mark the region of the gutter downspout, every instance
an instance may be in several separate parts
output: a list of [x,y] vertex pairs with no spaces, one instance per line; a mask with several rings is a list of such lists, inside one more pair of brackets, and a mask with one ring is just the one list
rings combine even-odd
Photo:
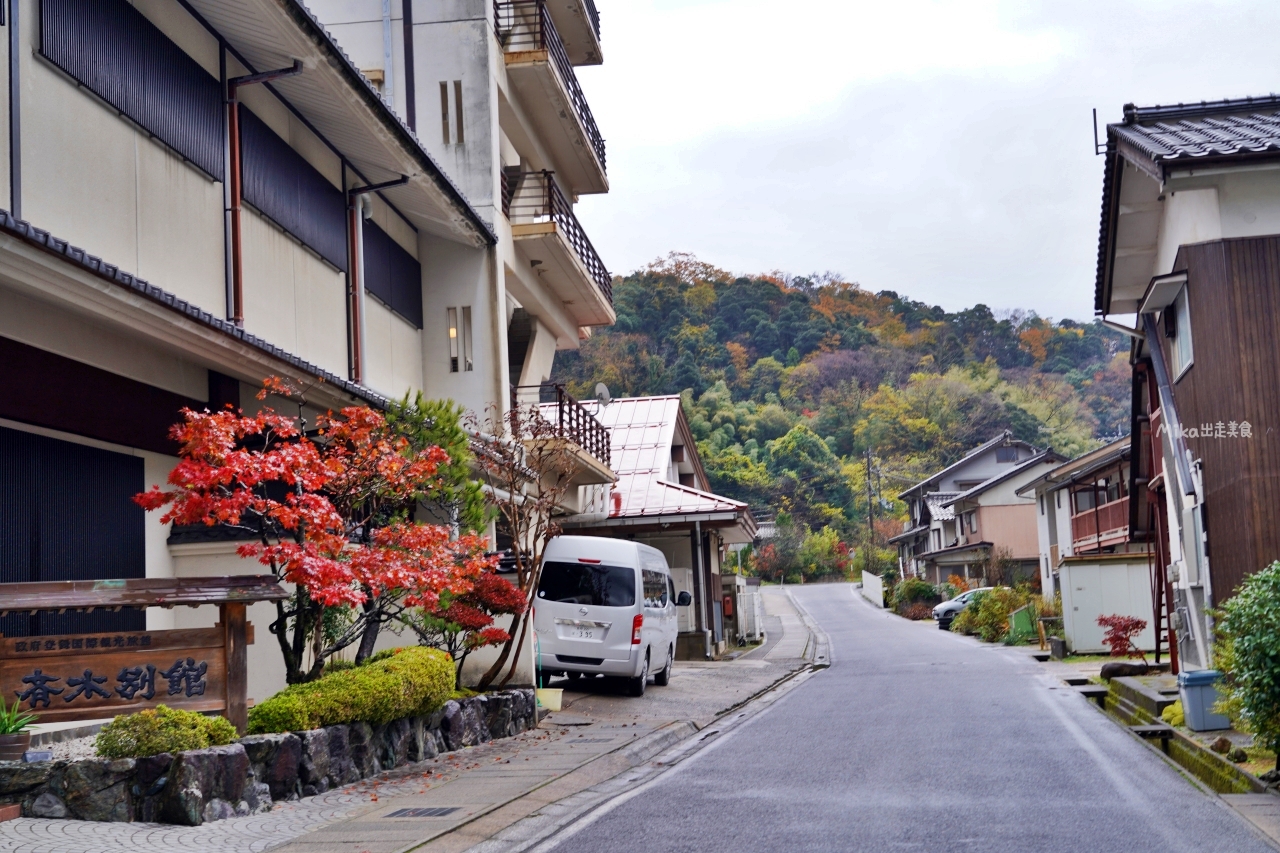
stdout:
[[413,0],[402,0],[402,14],[404,46],[405,96],[406,100],[405,113],[408,126],[416,133],[415,56],[413,38]]
[[350,188],[347,192],[348,205],[349,255],[348,287],[351,357],[350,380],[363,385],[364,347],[364,290],[363,260],[364,256],[363,233],[363,213],[369,206],[367,194],[384,189],[407,184],[409,176],[402,176],[395,180]]
[[707,660],[712,659],[711,648],[711,630],[706,624],[710,606],[706,590],[706,580],[704,576],[704,566],[702,554],[702,535],[700,521],[695,521],[695,542],[697,570],[696,575],[698,587],[702,601],[699,615],[700,629],[703,633],[705,646],[704,653]]
[[21,87],[20,65],[21,61],[20,7],[22,0],[10,0],[8,20],[9,34],[9,125],[10,213],[16,219],[22,219],[22,198],[20,97]]
[[229,164],[231,268],[232,272],[231,321],[241,328],[244,323],[242,238],[241,221],[243,193],[238,91],[241,86],[263,83],[302,73],[302,60],[295,60],[291,67],[227,79],[226,92]]
[[384,66],[383,97],[387,104],[394,109],[393,60],[393,54],[391,28],[391,0],[382,0],[382,22]]

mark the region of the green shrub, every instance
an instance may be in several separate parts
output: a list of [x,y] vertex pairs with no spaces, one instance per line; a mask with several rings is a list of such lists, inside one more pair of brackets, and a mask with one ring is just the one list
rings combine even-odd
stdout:
[[957,632],[977,635],[986,642],[999,642],[1009,633],[1009,621],[1011,612],[1029,603],[1029,596],[1026,592],[1005,587],[999,587],[992,590],[975,593],[969,604],[952,622],[951,629]]
[[1177,727],[1185,724],[1184,710],[1180,699],[1175,701],[1164,709],[1161,714],[1161,719],[1169,725]]
[[1217,615],[1218,639],[1214,646],[1214,666],[1224,674],[1216,685],[1219,696],[1216,710],[1227,715],[1238,730],[1252,732],[1257,746],[1280,754],[1280,656],[1277,652],[1276,637],[1280,635],[1280,561],[1246,578],[1234,595],[1224,603]]
[[[941,598],[936,587],[921,578],[909,577],[898,583],[893,589],[893,609],[903,616],[912,605],[921,604],[931,606],[940,602]],[[920,608],[914,608],[917,612]]]
[[974,593],[969,602],[953,619],[950,626],[952,632],[970,635],[977,633],[975,618],[982,601],[989,595],[989,591],[980,591]]
[[250,710],[248,729],[250,733],[301,731],[329,725],[358,722],[380,725],[401,717],[430,713],[446,701],[454,689],[455,675],[452,660],[446,653],[423,647],[408,647],[379,653],[361,666],[328,674],[312,682],[290,686]]
[[167,752],[171,753],[228,744],[236,738],[236,730],[229,721],[219,716],[206,716],[198,712],[172,709],[164,705],[159,705],[154,708],[127,715],[120,715],[104,726],[96,737],[95,744],[97,755],[109,758],[139,758]]

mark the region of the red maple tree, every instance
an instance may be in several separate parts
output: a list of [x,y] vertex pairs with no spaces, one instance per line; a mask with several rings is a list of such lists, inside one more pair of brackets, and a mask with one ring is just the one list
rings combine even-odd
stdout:
[[1097,625],[1107,629],[1102,642],[1111,649],[1111,656],[1139,657],[1146,663],[1145,653],[1133,643],[1133,639],[1147,627],[1147,622],[1140,618],[1124,615],[1114,614],[1097,616]]
[[524,595],[517,587],[493,572],[485,571],[474,579],[468,592],[457,595],[442,593],[433,607],[424,607],[405,615],[403,622],[413,629],[423,644],[446,651],[455,659],[458,678],[470,652],[482,647],[506,644],[511,638],[510,632],[494,625],[497,615],[521,615],[527,607]]
[[[449,457],[437,446],[415,446],[388,424],[384,415],[367,407],[350,407],[318,417],[315,431],[308,435],[300,404],[296,419],[264,406],[252,416],[231,408],[216,412],[185,410],[170,434],[180,445],[180,461],[167,477],[171,490],[154,486],[133,499],[148,511],[166,508],[162,523],[215,526],[255,539],[237,547],[240,557],[257,559],[281,581],[295,586],[291,599],[277,603],[277,619],[271,625],[285,660],[288,683],[316,679],[330,655],[358,641],[357,664],[370,655],[382,625],[398,619],[406,607],[436,607],[442,595],[462,596],[494,561],[484,556],[486,540],[474,534],[455,536],[449,527],[412,522],[415,504],[437,486],[437,472]],[[288,384],[271,377],[258,395],[299,396]]]

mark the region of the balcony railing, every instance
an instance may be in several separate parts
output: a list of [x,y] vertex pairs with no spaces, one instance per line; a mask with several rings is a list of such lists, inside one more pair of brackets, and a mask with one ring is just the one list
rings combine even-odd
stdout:
[[574,443],[608,467],[611,463],[611,447],[609,431],[592,414],[567,392],[563,384],[545,383],[540,385],[512,386],[511,391],[512,407],[536,405],[543,416],[555,426],[557,435]]
[[[575,72],[543,0],[494,0],[494,18],[497,38],[507,52],[546,50],[567,92],[575,112],[599,161],[602,171],[606,168],[605,145],[589,106],[576,78]],[[593,23],[598,27],[598,15],[593,15]]]
[[502,176],[502,204],[504,213],[513,225],[552,222],[570,245],[608,302],[612,305],[612,278],[573,212],[572,208],[554,180],[554,173],[549,171],[525,172],[503,170]]
[[583,0],[583,4],[590,20],[597,40],[601,38],[600,19],[594,0]]
[[1129,529],[1129,498],[1127,496],[1081,512],[1071,517],[1073,547],[1075,551],[1117,543],[1127,538]]

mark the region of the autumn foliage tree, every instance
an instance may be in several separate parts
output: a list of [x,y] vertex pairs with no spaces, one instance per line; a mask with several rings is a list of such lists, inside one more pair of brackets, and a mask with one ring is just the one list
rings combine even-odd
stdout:
[[460,676],[467,657],[475,649],[507,643],[512,637],[508,631],[495,625],[495,616],[523,614],[526,604],[524,596],[519,589],[495,573],[486,570],[473,580],[470,591],[456,595],[443,591],[434,606],[415,609],[405,614],[402,622],[413,630],[422,644],[445,651],[451,655],[456,664],[456,679]]
[[1097,624],[1106,629],[1102,642],[1110,648],[1112,656],[1140,657],[1146,664],[1145,653],[1133,643],[1134,639],[1147,627],[1147,622],[1141,618],[1117,614],[1097,616]]
[[477,428],[476,463],[498,517],[498,525],[510,538],[515,583],[525,606],[513,613],[509,633],[493,663],[480,678],[479,686],[485,688],[496,681],[505,685],[515,674],[521,655],[529,639],[530,610],[540,577],[542,555],[547,543],[561,531],[555,517],[570,488],[576,464],[575,447],[543,413],[537,403],[521,403],[504,410],[493,404],[483,429]]
[[[289,684],[318,678],[328,657],[356,643],[357,664],[372,654],[378,631],[406,607],[436,607],[441,595],[463,596],[492,561],[484,556],[484,540],[473,534],[456,536],[450,526],[414,523],[412,514],[418,502],[440,486],[440,471],[450,457],[436,445],[421,446],[390,425],[384,415],[367,407],[350,407],[318,417],[313,432],[307,432],[300,403],[298,417],[281,414],[266,405],[251,415],[229,408],[217,412],[185,410],[170,433],[180,446],[180,461],[168,476],[169,490],[154,486],[134,499],[148,511],[165,510],[162,523],[215,526],[253,537],[236,549],[241,557],[257,559],[279,580],[294,586],[290,598],[277,604],[277,618],[270,626],[284,658]],[[257,396],[263,401],[270,394],[298,398],[297,390],[272,377]]]

